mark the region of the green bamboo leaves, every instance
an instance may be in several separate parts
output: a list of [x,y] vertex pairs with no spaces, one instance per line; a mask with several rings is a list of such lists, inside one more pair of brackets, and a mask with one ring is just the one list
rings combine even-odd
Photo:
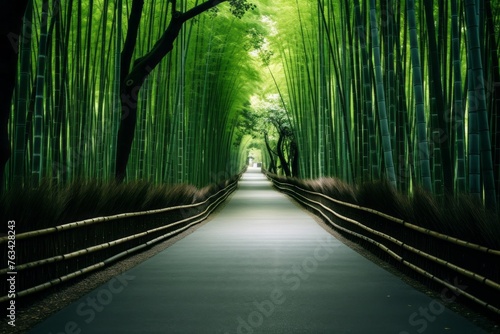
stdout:
[[[485,159],[490,159],[491,135],[488,130],[489,105],[480,105],[479,112],[470,109],[474,100],[488,101],[484,97],[484,88],[474,84],[468,91],[469,103],[465,104],[463,98],[464,89],[462,79],[469,70],[468,80],[478,80],[484,84],[485,79],[476,74],[485,71],[475,60],[485,58],[482,35],[472,38],[466,37],[482,24],[460,21],[461,14],[473,10],[468,7],[458,7],[455,1],[450,8],[445,3],[428,1],[424,4],[413,1],[398,1],[338,2],[318,0],[316,10],[309,4],[298,2],[281,7],[280,13],[274,13],[273,20],[287,22],[279,27],[282,38],[277,38],[272,45],[280,56],[275,62],[280,61],[287,80],[279,86],[286,86],[286,96],[300,149],[301,177],[317,177],[326,174],[348,180],[368,180],[384,178],[399,189],[409,192],[417,186],[438,194],[451,194],[456,186],[455,195],[467,190],[467,173],[472,192],[479,194],[484,190],[484,199],[490,209],[496,199],[493,166]],[[468,110],[468,140],[464,139],[466,110]],[[475,19],[481,19],[480,8],[474,5]],[[332,169],[327,162],[332,155],[336,166]],[[298,27],[290,29],[290,20],[298,21]],[[331,123],[332,131],[329,135],[326,131]],[[448,44],[453,52],[446,53]],[[349,170],[350,163],[357,167]],[[479,114],[483,118],[479,126]],[[468,59],[467,67],[463,57]]]
[[245,13],[256,8],[255,4],[251,3],[250,3],[246,0],[229,0],[229,2],[231,6],[231,12],[234,16],[238,18],[242,18]]
[[[122,95],[119,82],[124,81],[135,60],[152,49],[166,27],[170,17],[161,13],[170,13],[167,3],[149,3],[138,0],[94,0],[89,4],[70,0],[65,2],[36,0],[30,1],[23,28],[24,36],[20,39],[19,80],[16,93],[14,123],[11,134],[14,143],[13,158],[8,166],[7,187],[40,184],[43,178],[51,178],[53,183],[62,185],[80,178],[111,179],[110,171],[115,169],[115,161]],[[158,64],[157,70],[149,70],[150,75],[141,90],[133,90],[124,105],[138,108],[136,139],[131,138],[130,179],[146,179],[159,183],[194,183],[201,186],[217,181],[241,170],[245,162],[235,141],[235,130],[238,111],[256,88],[255,81],[259,79],[248,54],[241,43],[250,20],[245,18],[235,19],[228,9],[247,11],[255,7],[246,1],[236,1],[222,6],[216,21],[208,13],[191,22],[180,31],[181,38],[175,46],[175,53]],[[201,12],[188,10],[197,6],[195,1],[179,2],[179,8],[189,17]],[[217,5],[218,1],[209,1],[202,5]]]
[[[384,179],[408,195],[418,186],[439,195],[471,192],[490,209],[495,210],[499,202],[499,148],[495,146],[500,137],[496,95],[498,91],[492,84],[500,76],[496,54],[499,3],[487,1],[484,6],[474,0],[467,0],[461,7],[459,1],[372,0],[260,1],[237,0],[175,1],[112,0],[66,1],[33,0],[28,7],[20,41],[19,68],[9,134],[13,147],[13,156],[7,167],[6,186],[38,185],[44,177],[61,186],[79,178],[113,179],[112,171],[125,180],[144,179],[157,183],[191,183],[201,186],[238,171],[246,161],[248,153],[261,149],[260,155],[275,171],[307,178],[334,176],[353,183]],[[243,127],[253,99],[276,95],[287,126],[267,124],[258,136]]]

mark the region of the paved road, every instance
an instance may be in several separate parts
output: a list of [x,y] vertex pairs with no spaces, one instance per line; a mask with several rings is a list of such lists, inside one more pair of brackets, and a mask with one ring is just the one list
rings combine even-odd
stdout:
[[[239,188],[221,212],[211,221],[164,251],[110,281],[46,320],[33,329],[32,333],[219,333],[223,334],[276,333],[335,333],[393,333],[397,334],[420,333],[486,333],[467,320],[444,307],[439,299],[433,300],[369,261],[334,238],[315,222],[313,218],[280,193],[274,191],[263,175],[252,169],[242,177]],[[442,298],[452,298],[454,294],[443,289]]]

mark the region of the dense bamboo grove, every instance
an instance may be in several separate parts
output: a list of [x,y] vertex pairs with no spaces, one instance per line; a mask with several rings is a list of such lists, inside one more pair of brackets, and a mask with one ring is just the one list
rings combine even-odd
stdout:
[[[307,178],[334,176],[351,183],[385,179],[406,194],[418,186],[443,198],[461,193],[471,193],[493,210],[500,205],[500,72],[498,50],[500,39],[500,5],[492,0],[428,0],[280,1],[254,0],[255,8],[243,0],[223,2],[190,0],[175,1],[92,0],[86,4],[80,1],[34,0],[28,2],[19,38],[10,41],[19,47],[16,80],[8,130],[12,152],[4,178],[6,188],[39,184],[44,177],[62,185],[77,179],[113,180],[124,137],[132,142],[125,180],[145,179],[157,183],[189,183],[203,185],[235,173],[243,166],[251,150],[259,149],[266,168],[285,174]],[[199,6],[206,6],[207,10],[184,23],[170,51],[154,67],[142,66],[141,83],[124,98],[122,86],[132,79],[138,64],[159,45],[171,22]],[[131,135],[118,137],[120,123],[129,116],[126,108],[137,109],[137,121]],[[126,50],[133,50],[127,61]]]
[[[46,177],[61,185],[79,179],[112,180],[116,166],[117,137],[121,119],[127,119],[130,108],[137,107],[137,120],[127,171],[127,180],[143,179],[158,183],[189,183],[200,185],[216,182],[241,170],[246,159],[236,147],[241,143],[234,141],[238,112],[256,85],[252,83],[258,78],[249,55],[241,45],[251,18],[239,18],[229,12],[237,7],[226,5],[218,11],[208,11],[189,21],[182,28],[172,50],[145,78],[142,88],[136,87],[124,106],[120,86],[121,77],[133,64],[126,64],[125,50],[133,50],[132,63],[152,50],[172,19],[172,3],[166,2],[119,0],[97,0],[86,3],[79,1],[36,1],[29,1],[23,21],[23,33],[19,41],[19,72],[13,102],[9,131],[13,153],[7,167],[6,187],[37,185]],[[177,1],[176,8],[180,13],[199,5],[199,1]],[[133,27],[137,27],[136,38],[128,38]],[[134,14],[141,13],[140,22],[134,22]]]
[[286,78],[281,84],[287,96],[287,110],[291,117],[300,157],[300,177],[305,178],[335,176],[352,183],[385,179],[407,194],[418,186],[441,196],[469,192],[483,201],[487,207],[494,210],[499,204],[500,178],[500,158],[498,142],[500,129],[499,114],[500,99],[498,46],[500,33],[499,5],[491,1],[390,1],[334,1],[318,0],[305,4],[298,1],[285,3],[273,17],[278,33],[267,33],[267,50],[274,53],[271,63],[282,70]]

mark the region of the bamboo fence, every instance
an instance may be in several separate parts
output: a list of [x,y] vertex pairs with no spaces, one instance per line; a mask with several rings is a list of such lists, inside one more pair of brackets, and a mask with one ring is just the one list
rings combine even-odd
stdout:
[[[418,273],[432,282],[449,289],[456,294],[493,313],[500,314],[500,268],[498,264],[500,260],[500,250],[490,248],[436,232],[372,209],[334,199],[323,194],[307,190],[293,184],[275,178],[267,172],[268,177],[277,189],[292,197],[306,207],[320,216],[333,227],[349,237],[359,241],[371,251],[384,257],[390,258],[410,269],[409,273]],[[460,281],[460,287],[451,283]]]

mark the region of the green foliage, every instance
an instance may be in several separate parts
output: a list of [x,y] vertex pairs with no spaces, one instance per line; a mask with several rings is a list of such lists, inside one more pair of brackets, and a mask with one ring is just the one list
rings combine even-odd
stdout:
[[246,12],[252,10],[256,9],[256,5],[252,3],[250,3],[246,0],[229,0],[231,7],[230,12],[236,17],[241,19]]
[[[119,79],[121,70],[120,57],[128,27],[127,8],[131,8],[131,0],[115,2],[96,0],[93,7],[80,2],[58,2],[49,15],[48,47],[46,61],[47,75],[38,78],[44,85],[43,94],[38,95],[37,123],[33,122],[33,102],[28,99],[34,95],[33,75],[38,67],[37,59],[40,45],[38,37],[43,24],[38,16],[27,20],[25,26],[28,36],[23,51],[20,92],[12,118],[17,127],[10,130],[16,156],[8,166],[7,187],[31,185],[32,174],[44,178],[50,177],[61,186],[78,179],[110,180],[112,174],[116,148],[116,136],[119,120]],[[214,20],[208,15],[199,15],[197,22],[189,21],[182,30],[173,50],[149,75],[138,95],[138,115],[136,133],[128,170],[129,180],[142,179],[157,183],[189,182],[201,186],[213,182],[212,176],[221,173],[234,174],[242,168],[235,129],[238,110],[258,86],[259,75],[253,68],[251,57],[242,46],[248,27],[255,26],[253,15],[247,15],[238,20],[227,10]],[[170,13],[167,2],[145,2],[142,14],[132,61],[149,53],[166,28]],[[235,9],[249,11],[254,7],[243,0],[232,4]],[[184,11],[196,5],[195,1],[186,1],[180,10]],[[34,12],[40,13],[42,0],[33,2]],[[39,145],[33,155],[31,149],[35,143]],[[123,3],[117,12],[114,6]]]
[[[498,91],[492,84],[500,79],[498,60],[498,3],[486,1],[483,15],[468,15],[481,9],[472,0],[460,7],[455,0],[448,4],[433,1],[433,11],[417,2],[384,1],[270,1],[231,0],[211,2],[216,7],[184,25],[172,51],[149,75],[138,95],[138,118],[128,171],[128,181],[140,179],[160,184],[186,182],[201,186],[212,182],[212,175],[226,172],[232,174],[242,168],[249,145],[267,153],[264,132],[272,150],[276,149],[281,129],[288,129],[288,139],[283,146],[290,156],[292,143],[299,154],[297,163],[303,178],[337,177],[349,183],[392,179],[397,189],[409,194],[419,186],[431,189],[444,200],[446,191],[455,188],[454,197],[464,192],[473,192],[493,210],[500,197],[500,132]],[[95,0],[91,3],[35,0],[27,13],[19,60],[20,71],[9,131],[14,154],[7,167],[6,188],[31,185],[33,179],[51,178],[61,186],[79,179],[110,180],[117,143],[120,59],[132,0],[111,1]],[[172,14],[169,2],[144,2],[133,59],[138,59],[153,49],[167,27]],[[263,108],[260,112],[247,101],[274,95],[276,107]],[[205,2],[191,0],[176,3],[182,14]],[[474,109],[475,101],[483,104]]]
[[[466,26],[466,13],[470,8],[477,13],[480,8],[470,0],[470,7],[454,6],[450,17],[448,4],[433,2],[434,10],[425,11],[422,3],[383,0],[377,3],[339,2],[325,0],[314,2],[282,2],[275,11],[266,8],[268,17],[263,23],[276,22],[274,35],[264,28],[249,32],[253,42],[252,46],[262,51],[272,50],[272,58],[263,53],[261,58],[278,78],[276,87],[282,87],[285,100],[295,131],[300,152],[301,176],[310,178],[336,176],[348,182],[391,179],[396,188],[408,193],[421,186],[434,191],[442,201],[446,192],[452,192],[456,183],[460,188],[452,195],[457,196],[471,188],[494,211],[493,197],[498,204],[500,196],[495,195],[500,189],[500,163],[491,168],[490,158],[499,155],[487,145],[498,137],[496,104],[490,89],[491,101],[486,112],[474,113],[476,102],[486,101],[477,83],[467,93],[470,103],[466,103],[462,78],[477,79],[483,84],[498,77],[499,67],[490,72],[469,61],[482,59],[491,64],[497,63],[495,42],[485,34],[480,35],[481,40],[466,38],[472,29],[458,29]],[[498,12],[488,11],[483,15],[473,15],[481,29],[496,30],[487,27],[488,18],[492,22],[498,21]],[[476,124],[481,114],[481,142]],[[469,130],[469,140],[464,140],[463,130]],[[469,186],[465,184],[465,172],[470,176]],[[477,148],[480,142],[485,147],[481,154]],[[474,43],[473,52],[467,41]],[[446,52],[453,46],[454,53]],[[482,54],[471,58],[474,52]],[[434,40],[442,41],[437,46]]]

